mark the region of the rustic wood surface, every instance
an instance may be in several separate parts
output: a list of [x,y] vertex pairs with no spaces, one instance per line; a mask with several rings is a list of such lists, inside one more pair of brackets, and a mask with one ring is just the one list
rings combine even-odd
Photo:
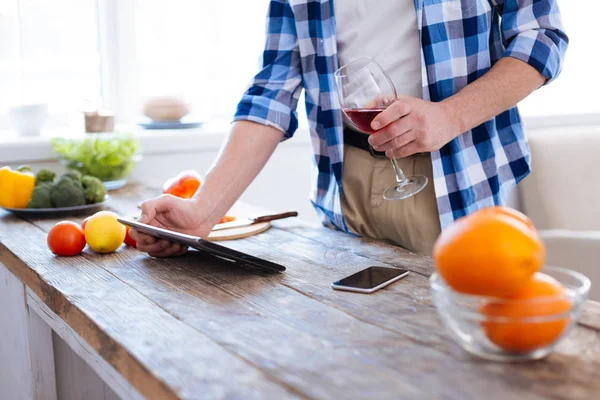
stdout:
[[[56,258],[46,249],[46,233],[57,221],[52,219],[26,220],[0,213],[0,260],[34,292],[40,299],[147,398],[315,398],[490,399],[593,399],[600,394],[600,304],[589,302],[578,326],[554,353],[541,362],[506,364],[477,360],[459,349],[444,332],[429,297],[428,277],[433,269],[431,259],[385,244],[306,224],[298,219],[276,221],[267,232],[242,240],[224,242],[229,246],[288,266],[285,274],[257,275],[196,251],[177,259],[152,259],[134,249],[124,248],[113,254],[99,256],[86,249],[80,257]],[[370,296],[331,290],[330,283],[370,265],[395,265],[411,270],[410,276]],[[110,207],[121,215],[135,215],[138,201],[157,195],[159,190],[133,185],[114,194]],[[80,222],[83,216],[69,219]]]
[[74,400],[78,399],[93,400],[115,400],[120,399],[137,400],[143,398],[131,384],[124,379],[122,375],[98,355],[97,351],[90,346],[85,339],[76,334],[66,322],[52,311],[31,289],[27,289],[27,303],[32,314],[43,320],[47,329],[51,331],[51,347],[56,361],[55,370],[56,393],[59,400]]

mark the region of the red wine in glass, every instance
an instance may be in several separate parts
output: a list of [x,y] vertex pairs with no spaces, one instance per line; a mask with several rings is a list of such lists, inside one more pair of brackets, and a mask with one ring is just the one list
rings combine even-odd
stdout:
[[378,108],[368,108],[346,109],[343,110],[347,116],[353,123],[356,127],[363,131],[371,134],[377,132],[371,128],[371,123],[385,108],[380,107]]
[[[344,113],[356,128],[364,132],[371,134],[378,132],[371,128],[370,124],[376,117],[398,98],[397,93],[392,81],[380,65],[371,57],[363,57],[344,65],[335,72],[336,88],[341,107]],[[391,183],[384,191],[383,196],[385,200],[403,200],[418,193],[428,184],[428,177],[421,175],[405,176],[396,159],[392,156],[391,161],[395,174],[396,182]]]

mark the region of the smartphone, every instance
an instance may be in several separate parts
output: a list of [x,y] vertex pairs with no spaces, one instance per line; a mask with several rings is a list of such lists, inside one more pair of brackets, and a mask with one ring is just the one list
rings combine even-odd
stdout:
[[332,286],[333,289],[350,291],[364,293],[372,293],[408,275],[409,271],[403,269],[377,266],[372,266],[333,283]]

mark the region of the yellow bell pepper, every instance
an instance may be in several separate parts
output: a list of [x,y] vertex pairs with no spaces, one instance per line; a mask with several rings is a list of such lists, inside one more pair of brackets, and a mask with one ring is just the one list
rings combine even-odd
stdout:
[[28,167],[24,167],[14,170],[8,167],[0,168],[0,206],[8,208],[26,208],[35,186],[35,175],[27,169],[30,169]]

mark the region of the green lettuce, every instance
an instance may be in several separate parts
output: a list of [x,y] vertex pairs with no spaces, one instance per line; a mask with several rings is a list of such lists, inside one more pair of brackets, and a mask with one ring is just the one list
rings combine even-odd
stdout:
[[67,167],[79,171],[84,175],[94,176],[103,181],[111,181],[125,178],[129,176],[135,164],[134,158],[139,148],[139,141],[132,135],[119,135],[115,136],[102,137],[96,136],[83,139],[72,139],[56,138],[51,141],[53,150],[65,161]]

